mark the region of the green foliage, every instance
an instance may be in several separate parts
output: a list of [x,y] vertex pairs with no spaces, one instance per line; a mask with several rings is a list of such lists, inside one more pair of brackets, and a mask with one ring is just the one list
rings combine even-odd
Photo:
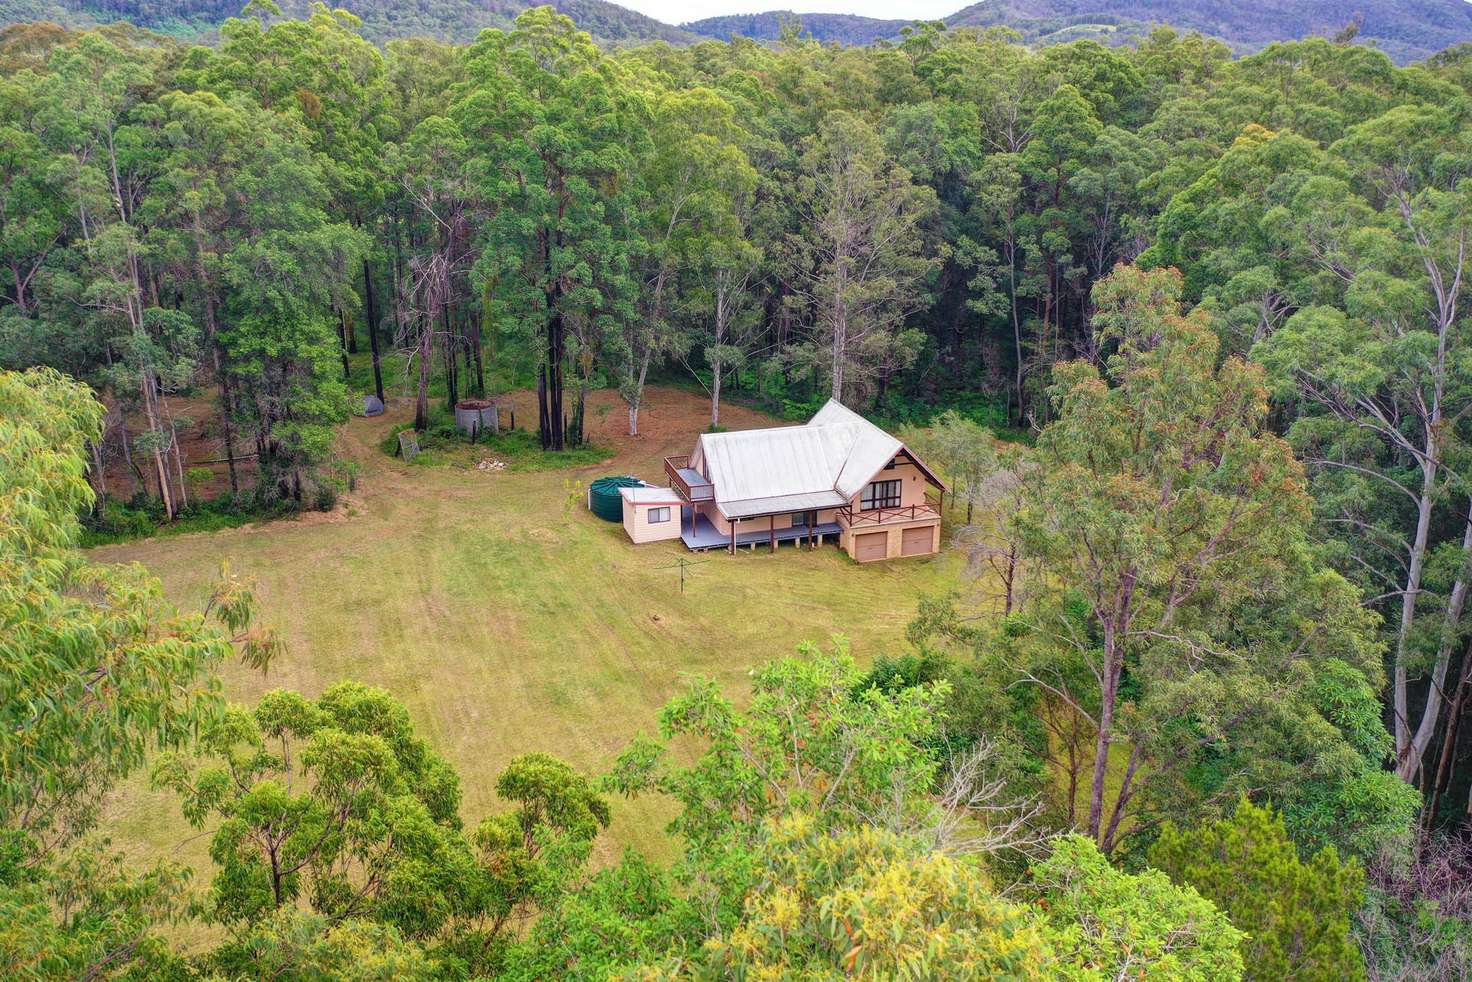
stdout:
[[687,972],[668,970],[648,974],[652,978],[778,978],[879,980],[910,977],[943,980],[992,978],[1037,979],[1049,977],[1053,954],[1044,930],[1027,907],[998,898],[981,869],[939,853],[926,853],[898,836],[869,827],[833,834],[809,817],[796,814],[770,824],[757,852],[758,878],[736,926],[708,942],[702,954],[704,965]]
[[1220,908],[1246,936],[1241,944],[1247,979],[1351,980],[1365,977],[1364,959],[1350,931],[1351,920],[1364,897],[1364,871],[1352,860],[1342,863],[1332,847],[1327,847],[1303,862],[1279,818],[1270,807],[1259,808],[1243,798],[1232,817],[1196,829],[1180,830],[1168,823],[1149,852],[1149,862],[1180,884],[1189,885]]
[[132,972],[136,978],[165,978],[183,970],[182,960],[172,950],[159,927],[178,919],[186,904],[187,871],[173,864],[160,864],[149,870],[138,870],[100,844],[89,844],[66,852],[64,861],[28,858],[30,844],[14,831],[6,831],[0,841],[0,971],[8,978],[35,980],[64,980]]
[[226,574],[203,614],[183,614],[163,602],[160,585],[140,569],[89,564],[75,547],[81,535],[76,515],[93,500],[84,472],[85,442],[97,438],[102,411],[87,388],[44,368],[20,374],[0,371],[0,726],[0,972],[8,976],[57,979],[136,971],[142,976],[169,971],[176,961],[155,927],[182,914],[185,873],[171,864],[135,871],[101,844],[81,839],[95,825],[103,796],[154,752],[180,747],[219,718],[222,703],[213,670],[238,642],[245,663],[263,669],[280,646],[268,632],[249,632],[253,601],[249,590]]
[[[610,450],[587,443],[555,455],[545,454],[535,433],[524,429],[506,430],[498,434],[483,434],[473,439],[455,428],[452,415],[447,412],[431,414],[431,427],[417,436],[421,452],[413,462],[413,466],[443,466],[472,469],[483,460],[501,461],[509,472],[524,472],[580,468],[602,463],[612,456]],[[379,444],[379,449],[389,456],[398,456],[398,433],[413,429],[412,424],[396,424]]]
[[[5,827],[53,845],[70,841],[91,826],[100,798],[114,782],[138,767],[151,750],[179,745],[219,712],[220,701],[212,670],[231,650],[231,637],[207,625],[203,615],[180,613],[163,602],[160,585],[137,567],[115,568],[88,563],[75,548],[81,530],[75,514],[91,502],[92,492],[84,477],[84,441],[95,437],[102,410],[87,389],[46,369],[20,374],[0,372],[0,652],[0,714],[5,719],[0,744],[0,813]],[[249,593],[240,592],[228,628],[239,633],[248,623]],[[260,650],[268,656],[275,642],[262,636]],[[217,598],[238,587],[227,580]]]
[[[252,712],[234,707],[201,734],[194,754],[164,754],[153,767],[154,782],[181,794],[185,817],[198,827],[214,824],[209,853],[217,868],[210,890],[210,919],[232,927],[245,940],[220,954],[228,960],[279,958],[338,959],[337,948],[387,938],[411,961],[419,956],[398,939],[419,942],[440,967],[463,966],[482,973],[505,958],[512,925],[575,887],[597,834],[609,823],[608,807],[569,766],[545,753],[514,758],[497,781],[497,793],[512,809],[486,818],[469,837],[461,831],[459,782],[453,770],[414,733],[406,709],[383,691],[344,681],[313,701],[286,690],[269,693]],[[303,938],[307,923],[287,916],[301,904],[331,923],[372,922],[365,935],[323,936],[319,952]]]
[[1202,982],[1243,978],[1243,959],[1237,948],[1245,937],[1220,910],[1190,887],[1174,887],[1165,875],[1152,869],[1134,876],[1114,869],[1090,840],[1074,835],[1057,840],[1050,856],[1034,867],[1031,888],[1044,906],[1066,977],[1099,980],[1140,975]]
[[[1324,686],[1380,678],[1371,619],[1345,580],[1317,566],[1307,543],[1309,504],[1299,467],[1285,442],[1265,430],[1266,394],[1261,370],[1233,356],[1221,361],[1204,313],[1180,314],[1178,275],[1121,267],[1095,290],[1100,341],[1108,347],[1107,380],[1092,363],[1059,365],[1052,394],[1058,418],[1041,433],[1012,523],[1025,564],[1046,567],[1048,583],[1036,583],[1021,616],[1027,631],[999,649],[1002,662],[1080,718],[1093,748],[1087,829],[1110,851],[1131,809],[1189,815],[1225,790],[1266,789],[1291,809],[1310,796],[1345,796],[1347,785],[1379,767],[1322,713]],[[1356,816],[1380,834],[1408,819],[1401,800],[1382,801],[1385,810]],[[1129,761],[1117,787],[1109,786],[1109,759],[1127,741]],[[1079,623],[1066,613],[1075,603],[1086,616]]]
[[466,899],[474,863],[458,835],[459,785],[451,769],[414,735],[405,710],[381,691],[343,682],[314,702],[281,690],[266,696],[252,713],[233,708],[200,735],[197,763],[182,755],[165,755],[154,766],[154,782],[181,794],[185,816],[199,828],[209,819],[217,822],[210,853],[219,868],[211,890],[212,915],[224,924],[248,923],[305,897],[314,909],[334,917],[363,916],[380,919],[413,936],[431,935]]
[[113,498],[104,499],[99,508],[82,515],[83,530],[78,545],[87,548],[151,537],[223,530],[261,521],[286,517],[297,512],[290,501],[259,501],[252,499],[241,500],[227,494],[211,499],[193,499],[177,513],[172,521],[167,518],[160,503],[153,499],[144,499],[133,505]]

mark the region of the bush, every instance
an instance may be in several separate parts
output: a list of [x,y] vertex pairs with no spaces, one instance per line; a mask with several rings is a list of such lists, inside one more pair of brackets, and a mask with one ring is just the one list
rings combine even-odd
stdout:
[[102,500],[96,509],[83,515],[81,519],[83,530],[79,545],[86,548],[156,536],[221,530],[292,514],[296,510],[290,502],[253,496],[236,496],[227,493],[213,499],[195,500],[180,510],[172,522],[168,522],[161,502],[141,494],[126,502],[110,497]]
[[1365,876],[1355,860],[1341,861],[1332,846],[1324,848],[1306,862],[1301,860],[1280,819],[1271,808],[1260,808],[1243,798],[1232,818],[1191,830],[1178,830],[1168,823],[1149,853],[1149,862],[1179,884],[1191,886],[1226,912],[1236,927],[1248,933],[1242,949],[1248,979],[1265,980],[1290,979],[1330,982],[1365,978],[1364,958],[1350,934],[1351,919],[1364,897]]
[[338,490],[329,481],[323,481],[316,484],[313,497],[313,507],[320,512],[331,512],[337,503],[339,498]]

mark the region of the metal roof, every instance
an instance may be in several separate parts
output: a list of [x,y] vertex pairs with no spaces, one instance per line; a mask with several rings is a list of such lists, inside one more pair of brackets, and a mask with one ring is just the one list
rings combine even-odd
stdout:
[[619,489],[621,495],[625,500],[635,504],[674,505],[684,505],[685,503],[673,489],[669,487],[646,486],[637,487],[624,487]]
[[691,464],[702,467],[715,489],[715,500],[721,512],[730,518],[843,506],[904,448],[900,441],[832,399],[805,425],[700,435]]

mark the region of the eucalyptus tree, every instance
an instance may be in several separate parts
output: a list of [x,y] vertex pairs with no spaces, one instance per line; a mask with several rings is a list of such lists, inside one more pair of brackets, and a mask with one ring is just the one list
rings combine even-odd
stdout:
[[[407,301],[404,337],[399,339],[417,370],[415,429],[424,430],[428,424],[428,389],[436,337],[444,353],[448,396],[453,406],[457,393],[457,363],[461,334],[452,324],[452,311],[467,298],[470,273],[477,259],[473,241],[474,193],[466,167],[467,145],[455,121],[434,115],[422,121],[392,158],[403,192],[423,230],[408,260],[411,284],[404,297]],[[468,354],[474,357],[478,389],[483,394],[483,368],[480,363],[481,353],[477,344]]]
[[[1305,409],[1290,433],[1306,458],[1324,477],[1319,486],[1326,519],[1375,594],[1392,601],[1393,670],[1391,700],[1397,771],[1406,782],[1421,779],[1426,752],[1438,734],[1451,660],[1460,651],[1472,548],[1472,485],[1468,485],[1467,418],[1472,409],[1472,365],[1466,350],[1464,305],[1469,294],[1468,248],[1472,237],[1472,145],[1466,137],[1467,103],[1444,107],[1400,107],[1354,128],[1330,150],[1340,166],[1328,174],[1304,175],[1289,210],[1280,215],[1282,233],[1326,288],[1325,302],[1304,306],[1254,351]],[[1432,517],[1441,508],[1453,514],[1451,579],[1444,594],[1431,593],[1426,577],[1437,543]]]
[[1379,768],[1385,748],[1340,716],[1341,696],[1370,691],[1381,670],[1369,615],[1360,608],[1350,583],[1315,564],[1307,539],[1311,509],[1301,468],[1286,443],[1266,430],[1267,392],[1263,370],[1232,356],[1221,362],[1205,311],[1180,312],[1178,274],[1121,267],[1094,289],[1099,346],[1108,353],[1103,373],[1089,361],[1059,364],[1051,393],[1057,417],[1040,435],[1021,507],[1012,519],[1024,561],[1049,573],[1032,579],[1019,615],[1030,628],[1000,648],[1018,678],[1071,708],[1094,734],[1085,829],[1109,853],[1130,829],[1142,830],[1183,809],[1210,808],[1246,787],[1269,788],[1278,800],[1333,819],[1305,818],[1299,830],[1369,840],[1404,837],[1414,805]]
[[811,309],[813,325],[812,367],[826,376],[833,399],[857,399],[883,370],[913,361],[922,338],[918,332],[906,327],[905,318],[920,307],[937,260],[925,250],[922,226],[937,208],[933,190],[913,183],[910,173],[888,155],[876,130],[862,118],[849,112],[831,113],[803,151],[794,204],[805,219],[799,248],[804,267],[795,291]]
[[217,717],[222,705],[215,669],[236,650],[248,665],[262,669],[281,649],[271,633],[249,628],[254,603],[249,589],[231,577],[220,581],[203,612],[183,612],[164,602],[161,585],[140,568],[91,563],[77,547],[80,514],[94,499],[85,475],[87,442],[98,440],[103,410],[88,388],[46,368],[19,373],[0,371],[0,843],[0,910],[4,913],[0,971],[11,977],[82,978],[134,970],[143,975],[174,965],[157,927],[178,915],[185,877],[172,863],[139,869],[84,838],[95,828],[106,795],[157,750],[178,748]]
[[638,435],[638,415],[651,362],[689,343],[671,316],[675,293],[685,279],[711,270],[716,277],[718,333],[724,335],[729,327],[735,266],[743,265],[746,248],[741,212],[758,179],[741,146],[743,139],[733,103],[714,90],[698,87],[678,92],[660,88],[648,93],[648,139],[637,165],[638,197],[631,202],[636,211],[629,222],[640,230],[639,272],[641,302],[634,317],[622,318],[620,354],[623,365],[619,390],[628,406],[629,435]]
[[480,197],[495,206],[486,227],[476,278],[487,301],[486,317],[509,335],[530,328],[533,343],[541,347],[538,374],[539,428],[544,449],[561,450],[567,445],[563,401],[568,320],[627,310],[636,288],[629,274],[639,243],[624,219],[629,213],[634,151],[643,139],[641,111],[619,70],[569,19],[544,7],[520,14],[514,31],[485,31],[466,54],[467,85],[450,113],[468,142],[473,177]]
[[74,46],[58,48],[49,59],[38,120],[57,159],[55,169],[76,224],[77,249],[81,256],[73,274],[55,285],[99,337],[103,363],[115,352],[125,351],[127,356],[109,364],[120,395],[141,411],[147,427],[137,446],[152,461],[157,490],[167,515],[177,512],[184,479],[174,423],[167,402],[168,390],[192,374],[193,339],[185,322],[160,309],[143,239],[147,230],[139,210],[158,165],[158,146],[144,120],[151,112],[144,95],[157,61],[156,52],[116,46],[98,35],[85,35]]

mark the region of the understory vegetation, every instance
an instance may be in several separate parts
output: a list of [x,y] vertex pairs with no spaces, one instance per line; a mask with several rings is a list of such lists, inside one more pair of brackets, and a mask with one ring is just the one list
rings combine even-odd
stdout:
[[[924,25],[874,48],[741,41],[606,50],[545,6],[462,47],[415,39],[375,47],[343,10],[286,20],[255,4],[205,48],[129,30],[5,32],[0,44],[0,975],[37,978],[958,979],[1466,979],[1472,971],[1472,631],[1472,359],[1467,337],[1472,221],[1472,50],[1457,48],[1405,69],[1345,37],[1278,44],[1239,60],[1218,42],[1161,28],[1127,49],[1081,41],[1033,51],[1008,34]],[[466,812],[463,780],[397,693],[349,678],[229,703],[221,673],[262,674],[287,658],[249,583],[226,570],[196,610],[171,604],[144,568],[96,563],[82,546],[335,507],[366,457],[397,450],[402,426],[342,428],[367,397],[411,402],[420,463],[524,472],[593,466],[612,454],[588,440],[611,391],[632,440],[655,382],[699,387],[714,431],[733,398],[800,419],[834,398],[889,424],[949,481],[947,532],[965,567],[895,620],[889,658],[833,643],[762,652],[743,699],[708,677],[687,678],[639,736],[580,759],[518,748]],[[557,529],[536,528],[449,573],[533,596],[535,613],[598,634],[558,564],[588,559]],[[209,847],[198,877],[172,858],[145,866],[100,837],[109,796],[142,775]],[[664,816],[670,853],[603,855],[617,801]],[[536,421],[471,441],[453,429],[456,404],[533,397]],[[414,554],[421,625],[386,624],[398,644],[453,616],[427,590],[449,560]],[[365,608],[373,571],[305,587]],[[669,649],[689,643],[636,598],[634,620]],[[849,602],[871,603],[893,582],[853,568]],[[379,466],[399,497],[440,472]],[[515,632],[518,610],[493,602],[473,611]],[[524,507],[552,512],[577,497],[571,484]],[[456,533],[427,522],[395,546]],[[343,456],[341,440],[367,434],[368,455]],[[500,569],[536,566],[526,582],[496,581]],[[587,576],[634,578],[607,559]],[[732,615],[763,630],[760,602]],[[186,923],[208,941],[177,944]]]

